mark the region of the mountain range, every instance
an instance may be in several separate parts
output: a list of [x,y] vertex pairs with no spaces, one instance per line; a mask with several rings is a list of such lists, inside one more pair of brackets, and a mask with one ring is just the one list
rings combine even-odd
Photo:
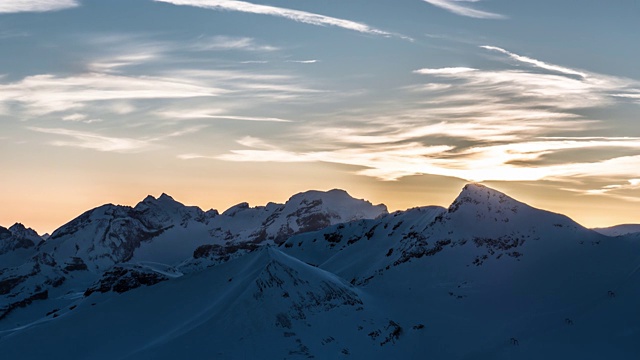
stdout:
[[310,191],[294,195],[286,203],[252,207],[243,202],[221,213],[181,204],[168,195],[149,196],[133,207],[109,204],[88,211],[44,237],[21,224],[0,228],[0,353],[6,359],[68,358],[73,359],[282,359],[314,358],[319,359],[479,359],[600,358],[638,359],[640,351],[640,225],[589,230],[565,216],[531,207],[481,184],[467,184],[449,207],[427,206],[389,213],[386,207],[350,197],[344,190]]

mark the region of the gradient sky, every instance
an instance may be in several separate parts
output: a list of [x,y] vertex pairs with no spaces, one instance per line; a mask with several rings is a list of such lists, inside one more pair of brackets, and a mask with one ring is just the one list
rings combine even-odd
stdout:
[[108,202],[132,205],[149,194],[168,193],[184,203],[222,210],[243,200],[259,206],[269,201],[284,202],[291,194],[310,189],[343,188],[356,197],[387,204],[391,210],[431,204],[448,205],[467,181],[482,182],[532,205],[566,214],[588,227],[640,221],[640,45],[640,1],[386,0],[250,0],[1,0],[0,11],[0,226],[21,222],[41,232],[49,232],[88,209]]

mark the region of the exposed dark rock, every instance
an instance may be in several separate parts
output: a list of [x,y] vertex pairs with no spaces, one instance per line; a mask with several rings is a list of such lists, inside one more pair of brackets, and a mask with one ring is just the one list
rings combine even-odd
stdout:
[[50,279],[46,280],[44,284],[51,286],[55,288],[61,286],[66,280],[66,278],[61,276],[53,279]]
[[523,254],[513,249],[520,247],[525,243],[525,239],[517,237],[504,236],[497,238],[474,238],[473,240],[474,244],[478,247],[486,248],[487,253],[476,257],[473,261],[473,265],[479,266],[492,256],[499,260],[504,255],[516,258],[523,256]]
[[403,328],[397,323],[390,319],[389,323],[385,329],[385,330],[389,331],[388,335],[387,336],[380,344],[381,346],[385,345],[390,342],[394,344],[400,337],[403,333]]
[[331,224],[331,216],[327,214],[323,213],[315,213],[297,219],[296,222],[300,228],[300,232],[307,232],[321,229],[326,227]]
[[333,245],[333,244],[341,242],[343,236],[342,235],[340,232],[334,232],[332,233],[324,234],[324,239]]
[[38,292],[22,300],[12,303],[11,303],[6,306],[0,308],[0,320],[6,317],[11,312],[17,308],[23,308],[29,305],[34,301],[39,300],[44,300],[48,298],[48,290],[43,290],[45,291]]
[[81,258],[77,257],[73,257],[66,263],[64,264],[67,265],[63,268],[67,271],[77,271],[88,270],[88,268],[84,261]]
[[241,242],[241,243],[225,245],[225,246],[214,244],[208,244],[199,246],[194,252],[193,257],[196,259],[204,258],[215,259],[224,262],[229,260],[231,256],[237,253],[247,252],[251,252],[259,248],[259,245],[251,242]]
[[105,293],[111,291],[119,293],[123,293],[144,285],[149,286],[154,285],[160,282],[168,280],[169,278],[163,275],[154,272],[123,268],[121,267],[114,267],[114,268],[106,272],[96,285],[87,289],[84,294],[85,298],[95,292]]
[[4,295],[8,294],[17,286],[23,282],[29,277],[26,276],[16,276],[18,277],[13,277],[5,279],[1,281],[0,282],[0,295]]
[[46,265],[52,267],[56,266],[57,264],[54,258],[50,254],[46,253],[40,253],[32,258],[38,264]]

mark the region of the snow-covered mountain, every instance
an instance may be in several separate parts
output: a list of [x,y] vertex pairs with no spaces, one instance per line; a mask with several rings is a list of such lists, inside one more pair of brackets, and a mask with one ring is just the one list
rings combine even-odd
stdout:
[[36,253],[36,247],[45,240],[38,235],[36,231],[19,223],[17,223],[8,228],[0,227],[0,269],[15,266],[19,266]]
[[0,256],[16,250],[23,249],[29,249],[33,248],[41,242],[44,241],[32,228],[26,228],[23,224],[17,223],[8,228],[0,227]]
[[[82,292],[102,277],[114,280],[114,267],[123,264],[133,264],[155,274],[160,267],[171,273],[182,273],[172,267],[185,263],[181,270],[191,271],[223,261],[211,251],[212,247],[224,248],[226,253],[231,249],[254,249],[258,246],[281,243],[290,235],[319,229],[332,224],[365,218],[375,218],[387,212],[384,205],[375,206],[363,200],[354,199],[343,190],[332,190],[327,192],[311,191],[295,195],[284,204],[271,203],[266,206],[250,208],[246,203],[235,206],[220,214],[215,210],[204,211],[196,207],[183,205],[164,193],[158,199],[150,195],[134,207],[108,204],[88,211],[53,232],[45,241],[33,231],[17,224],[9,229],[0,228],[0,247],[11,261],[6,261],[0,277],[0,319],[18,308],[31,304],[34,300],[65,293]],[[129,279],[134,269],[126,274]]]
[[286,204],[252,208],[242,203],[220,214],[183,206],[167,196],[148,198],[133,208],[109,205],[90,211],[56,231],[24,264],[1,271],[0,290],[7,289],[0,302],[13,307],[0,322],[0,353],[7,358],[34,359],[44,357],[80,359],[267,358],[478,359],[599,358],[636,359],[640,354],[640,237],[634,234],[612,238],[583,227],[565,216],[536,209],[484,186],[469,183],[449,207],[427,206],[387,214],[386,208],[350,198],[344,191],[310,192],[294,195]]
[[593,230],[607,236],[619,236],[631,234],[636,233],[640,233],[640,224],[623,224],[604,228],[594,228]]

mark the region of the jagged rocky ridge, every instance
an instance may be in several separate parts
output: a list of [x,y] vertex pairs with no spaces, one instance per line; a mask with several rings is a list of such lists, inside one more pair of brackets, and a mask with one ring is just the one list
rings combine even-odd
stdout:
[[0,256],[10,252],[22,249],[30,249],[44,241],[32,228],[26,228],[23,224],[17,223],[7,229],[1,226],[0,227]]
[[[635,359],[640,352],[637,304],[640,299],[640,244],[636,234],[612,238],[584,228],[563,215],[538,210],[482,185],[468,184],[449,208],[423,207],[387,214],[384,208],[357,201],[332,201],[332,197],[347,199],[342,191],[300,193],[285,204],[253,208],[240,204],[220,214],[185,209],[167,196],[145,199],[148,205],[112,210],[121,214],[114,218],[101,211],[80,222],[73,233],[52,234],[59,247],[46,242],[37,249],[53,249],[52,253],[39,253],[21,266],[3,270],[3,280],[19,271],[27,280],[6,283],[12,296],[20,286],[34,290],[25,292],[0,322],[0,352],[26,359],[42,357],[150,359],[184,357],[249,358],[409,358],[494,359],[563,357]],[[186,259],[179,260],[159,250],[169,247],[173,252],[188,247]],[[114,236],[80,237],[76,234],[109,234],[105,222],[116,223]],[[119,250],[130,235],[134,246],[130,256]],[[82,346],[63,346],[70,333]],[[161,233],[146,239],[138,234],[163,229]],[[74,248],[89,249],[95,243],[92,257]],[[119,231],[127,226],[117,224],[131,224],[135,231]],[[149,205],[166,201],[160,210]],[[42,346],[30,347],[23,345],[35,341]],[[111,334],[108,342],[101,336],[105,331]]]

